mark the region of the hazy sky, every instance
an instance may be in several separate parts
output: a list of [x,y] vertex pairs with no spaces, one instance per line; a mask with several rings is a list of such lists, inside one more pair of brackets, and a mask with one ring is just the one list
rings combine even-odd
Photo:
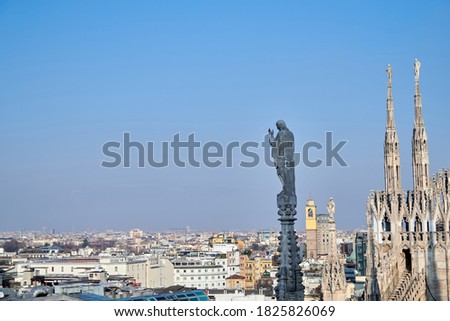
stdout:
[[[304,205],[309,195],[317,201],[319,212],[325,212],[327,199],[331,196],[335,198],[337,228],[365,228],[365,202],[371,189],[383,189],[383,148],[386,108],[386,64],[392,64],[395,114],[400,141],[403,188],[411,188],[411,141],[414,111],[414,58],[422,60],[421,84],[425,125],[428,133],[431,173],[450,165],[449,135],[450,103],[450,2],[442,1],[190,1],[0,1],[0,231],[21,229],[69,231],[141,228],[148,231],[190,227],[194,230],[237,230],[278,228],[276,198],[281,186],[274,169],[262,163],[253,169],[236,166],[245,157],[234,153],[234,167],[177,168],[172,161],[167,168],[138,167],[135,149],[130,168],[102,168],[101,161],[112,159],[102,155],[102,145],[108,141],[122,142],[124,132],[130,133],[132,140],[142,142],[153,141],[159,151],[162,141],[170,141],[177,132],[184,141],[191,132],[202,144],[214,140],[225,146],[231,142],[262,141],[269,127],[274,128],[277,119],[284,119],[295,135],[297,151],[309,140],[324,144],[326,131],[333,132],[333,141],[349,140],[340,153],[349,166],[338,166],[310,168],[300,165],[296,170],[298,213],[297,229],[304,229]],[[312,158],[324,157],[324,150],[312,153]]]

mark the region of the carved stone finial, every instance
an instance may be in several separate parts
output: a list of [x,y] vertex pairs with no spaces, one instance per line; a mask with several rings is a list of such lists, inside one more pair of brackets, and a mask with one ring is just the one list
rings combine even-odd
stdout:
[[415,81],[417,82],[419,81],[420,71],[421,64],[419,60],[416,57],[414,64],[415,77]]
[[327,208],[330,219],[334,219],[335,209],[335,204],[333,198],[334,197],[330,197],[329,202],[328,200]]
[[386,71],[387,73],[388,81],[389,85],[392,81],[392,69],[390,64],[388,64]]

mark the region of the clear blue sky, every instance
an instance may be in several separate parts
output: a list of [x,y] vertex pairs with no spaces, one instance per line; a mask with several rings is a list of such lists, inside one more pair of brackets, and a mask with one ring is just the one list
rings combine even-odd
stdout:
[[170,140],[177,132],[184,139],[192,132],[201,142],[261,141],[269,126],[273,128],[276,120],[283,119],[296,136],[297,147],[310,140],[324,143],[326,131],[333,131],[335,140],[349,140],[341,154],[350,167],[297,167],[298,229],[304,229],[304,204],[310,195],[317,201],[320,212],[324,212],[329,197],[334,196],[338,229],[365,227],[365,202],[370,189],[383,189],[383,150],[386,91],[386,64],[392,64],[395,115],[400,138],[403,187],[411,188],[411,148],[414,84],[413,60],[417,57],[422,61],[421,78],[424,117],[429,139],[431,173],[450,165],[449,129],[450,109],[450,3],[446,1],[119,1],[0,1],[0,230],[54,228],[58,231],[142,228],[151,231],[189,226],[195,230],[265,229],[278,227],[275,195],[281,188],[274,169],[263,165],[249,169],[235,167],[203,168],[102,168],[102,146],[105,141],[121,140],[124,131],[140,142]]

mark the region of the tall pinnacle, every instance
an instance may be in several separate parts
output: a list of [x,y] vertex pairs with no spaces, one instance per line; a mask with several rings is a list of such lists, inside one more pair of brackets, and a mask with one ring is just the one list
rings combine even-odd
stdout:
[[387,73],[387,87],[388,87],[386,108],[387,109],[386,129],[384,147],[384,154],[385,162],[384,166],[385,170],[385,182],[386,192],[396,194],[401,193],[400,163],[399,142],[394,119],[394,106],[392,94],[392,69],[389,64],[386,71]]
[[429,171],[429,163],[427,137],[422,114],[422,102],[419,83],[420,68],[421,64],[419,60],[415,59],[414,65],[415,79],[415,93],[414,97],[415,111],[415,117],[412,142],[412,160],[413,170],[414,192],[420,192],[428,189],[430,184]]
[[390,64],[388,64],[386,72],[387,72],[388,81],[387,85],[388,89],[387,96],[387,119],[386,128],[389,129],[395,129],[394,112],[394,106],[392,94],[392,70]]
[[422,113],[422,102],[420,90],[419,80],[421,63],[418,59],[415,59],[414,65],[415,77],[415,94],[414,98],[415,108],[415,121],[414,123],[415,127],[423,127],[424,123]]

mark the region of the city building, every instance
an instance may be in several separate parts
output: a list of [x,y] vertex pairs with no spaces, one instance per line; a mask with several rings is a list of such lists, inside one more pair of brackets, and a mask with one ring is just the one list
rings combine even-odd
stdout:
[[272,268],[272,259],[268,258],[260,257],[255,257],[251,258],[247,255],[240,255],[240,275],[245,277],[245,283],[244,290],[251,290],[255,289],[258,281],[264,274],[265,272],[269,272]]
[[243,290],[245,286],[245,277],[240,275],[235,274],[226,278],[226,289],[229,290]]
[[129,237],[133,239],[141,239],[143,236],[143,231],[139,229],[134,229],[129,232]]
[[303,284],[305,288],[304,291],[304,301],[318,301],[322,300],[322,293],[321,289],[322,285],[322,272],[323,266],[321,263],[314,261],[304,261],[301,263],[301,267],[303,274]]
[[226,280],[227,272],[225,267],[216,263],[213,257],[183,257],[172,261],[174,269],[174,284],[192,288],[203,289],[226,289]]
[[226,236],[225,234],[221,233],[217,234],[215,234],[209,238],[208,243],[210,248],[214,248],[214,251],[217,251],[219,249],[223,249],[220,251],[232,251],[237,249],[242,250],[244,247],[244,242],[235,238],[230,236]]
[[[173,285],[173,265],[166,259],[143,256],[131,257],[112,257],[90,258],[73,258],[55,259],[37,260],[21,262],[16,264],[14,271],[16,275],[15,281],[22,286],[27,287],[32,285],[32,280],[44,279],[47,283],[55,283],[63,281],[82,279],[87,279],[105,281],[114,276],[120,276],[132,279],[141,286],[149,288],[162,287]],[[100,279],[100,275],[91,271],[104,270],[104,276]]]
[[[127,259],[126,264],[126,271],[125,275],[133,277],[137,285],[147,288],[152,288],[167,287],[174,284],[173,276],[174,274],[174,265],[167,259],[142,256],[142,257],[133,258],[133,257]],[[111,266],[108,264],[103,264],[105,269]]]
[[99,266],[99,259],[95,258],[74,258],[72,259],[62,259],[46,260],[28,261],[15,264],[15,270],[16,276],[15,281],[22,286],[31,286],[32,284],[31,279],[39,276],[48,280],[53,279],[55,282],[79,278],[87,278],[90,271]]
[[226,277],[241,273],[240,272],[240,268],[239,264],[240,256],[240,252],[238,251],[228,251],[230,252],[222,253],[218,254],[215,258],[215,263],[216,265],[220,265],[224,267],[226,272]]
[[327,255],[329,252],[330,245],[329,230],[328,231],[329,225],[329,218],[328,214],[319,214],[315,217],[317,217],[317,224],[316,222],[317,230],[317,256],[319,257]]
[[270,231],[258,231],[257,234],[257,241],[258,243],[267,245],[273,247],[277,247],[278,243],[279,242],[277,236],[278,238],[279,233],[278,232]]
[[367,236],[367,232],[357,232],[355,236],[355,242],[354,240],[355,245],[354,248],[355,258],[356,270],[358,271],[358,275],[365,275],[366,273],[367,262],[366,258]]

